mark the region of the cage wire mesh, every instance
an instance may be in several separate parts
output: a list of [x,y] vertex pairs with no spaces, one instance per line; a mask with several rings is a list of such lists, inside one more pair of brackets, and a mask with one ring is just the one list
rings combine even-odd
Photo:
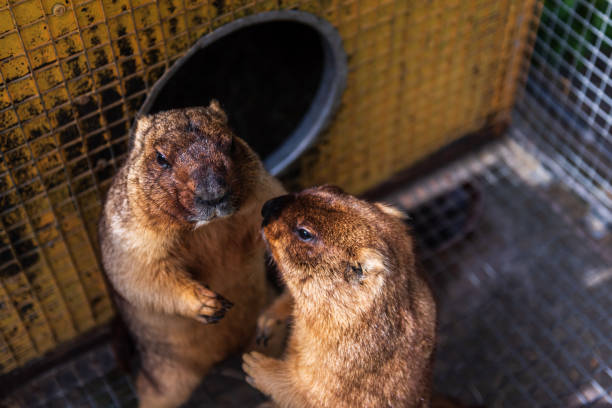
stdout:
[[[114,356],[110,346],[102,345],[87,353],[58,366],[34,380],[25,387],[15,390],[10,397],[0,402],[9,407],[118,407],[137,407],[138,403],[133,379],[115,365]],[[265,397],[246,383],[240,367],[242,361],[238,356],[212,369],[190,400],[185,404],[185,408],[208,407],[249,407],[265,401]]]
[[[327,133],[289,175],[298,185],[332,182],[358,193],[464,134],[507,118],[514,106],[508,137],[385,198],[410,211],[422,261],[432,279],[441,312],[435,376],[437,391],[488,406],[608,406],[612,404],[611,241],[608,236],[597,241],[582,228],[581,219],[590,212],[606,223],[611,219],[611,98],[612,2],[579,0],[438,2],[364,1],[239,2],[107,0],[65,3],[26,0],[0,4],[0,131],[2,147],[1,178],[0,325],[0,371],[8,372],[113,316],[101,282],[94,231],[100,200],[125,151],[126,132],[135,111],[156,79],[201,35],[245,14],[287,7],[310,11],[332,22],[340,31],[349,59],[349,77],[340,112]],[[134,406],[133,382],[115,366],[106,345],[50,370],[11,393],[0,406]],[[197,396],[201,406],[243,406],[262,399],[239,380],[239,364],[233,361],[215,371]],[[515,106],[514,94],[524,79],[526,86]]]
[[612,1],[560,0],[547,0],[542,9],[538,35],[536,40],[524,98],[517,104],[514,135],[573,189],[591,204],[594,213],[609,223],[612,218],[612,107]]
[[[610,323],[612,300],[609,295],[612,288],[610,242],[598,242],[580,227],[579,216],[587,203],[575,198],[565,184],[513,139],[509,138],[420,182],[388,199],[413,210],[413,229],[418,232],[419,252],[425,269],[432,277],[439,308],[438,344],[435,369],[436,391],[459,397],[462,401],[498,407],[539,407],[611,406],[612,400],[612,329]],[[445,242],[459,231],[464,235],[448,248],[439,248],[436,242]]]

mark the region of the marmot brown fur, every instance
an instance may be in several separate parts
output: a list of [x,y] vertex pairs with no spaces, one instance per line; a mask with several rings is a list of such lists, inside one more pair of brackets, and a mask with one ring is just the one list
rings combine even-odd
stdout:
[[281,407],[429,407],[431,395],[432,360],[435,342],[436,308],[429,286],[416,268],[412,241],[400,211],[382,204],[371,204],[344,193],[336,187],[324,186],[270,200],[263,207],[263,232],[269,248],[293,300],[293,325],[284,359],[277,360],[255,352],[244,355],[243,368],[248,375],[247,380]]
[[[210,106],[168,111],[138,119],[128,158],[114,179],[107,198],[99,227],[99,232],[104,268],[119,310],[137,343],[142,361],[137,383],[140,405],[144,407],[173,407],[185,402],[210,367],[249,342],[254,332],[257,318],[268,299],[264,258],[265,248],[259,232],[261,222],[260,209],[265,201],[284,192],[280,184],[265,171],[260,160],[244,141],[234,135],[227,124],[227,117],[214,100]],[[223,318],[231,304],[228,299],[235,303],[231,311]]]

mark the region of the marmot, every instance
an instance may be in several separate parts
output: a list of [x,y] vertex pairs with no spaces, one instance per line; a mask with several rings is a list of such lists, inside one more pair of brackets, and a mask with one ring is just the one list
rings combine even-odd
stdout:
[[[99,235],[104,268],[118,308],[137,344],[141,359],[141,368],[137,380],[140,405],[146,407],[173,407],[185,402],[210,367],[251,341],[259,314],[268,301],[265,267],[265,247],[259,232],[261,222],[260,209],[265,201],[284,192],[280,183],[267,173],[258,157],[243,140],[233,134],[228,126],[227,116],[214,100],[209,106],[168,111],[138,118],[127,160],[115,177],[108,193],[99,227]],[[228,299],[236,303],[226,317],[222,319],[232,305]]]
[[345,193],[337,187],[323,186],[276,198],[267,202],[262,209],[264,238],[293,300],[293,324],[284,358],[280,361],[255,352],[243,355],[243,368],[247,375],[247,381],[268,396],[280,407],[428,407],[430,403],[433,352],[435,346],[436,308],[429,285],[416,268],[412,240],[399,210],[379,203],[368,203]]

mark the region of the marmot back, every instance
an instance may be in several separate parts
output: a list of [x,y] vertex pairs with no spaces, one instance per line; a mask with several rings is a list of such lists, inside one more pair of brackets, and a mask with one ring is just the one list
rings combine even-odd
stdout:
[[177,406],[184,402],[210,367],[249,342],[254,332],[257,315],[267,302],[264,256],[265,250],[259,232],[261,204],[284,191],[279,183],[265,171],[258,157],[244,141],[234,135],[227,124],[227,117],[215,101],[210,106],[167,111],[139,119],[127,161],[115,177],[109,191],[99,229],[104,269],[114,293],[117,306],[138,345],[142,366],[137,383],[141,406]]
[[270,200],[263,207],[263,229],[266,241],[294,302],[293,318],[294,324],[285,357],[281,360],[275,360],[256,353],[245,354],[243,366],[251,383],[283,407],[428,407],[431,393],[432,358],[435,341],[435,306],[430,289],[416,269],[412,240],[398,210],[381,204],[371,204],[344,193],[336,187],[324,186]]

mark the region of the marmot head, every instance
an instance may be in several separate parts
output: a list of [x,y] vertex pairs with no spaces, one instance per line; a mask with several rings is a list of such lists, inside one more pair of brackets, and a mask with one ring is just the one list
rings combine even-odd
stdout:
[[325,298],[334,300],[356,310],[369,304],[381,291],[385,281],[404,280],[399,270],[413,269],[412,241],[402,220],[405,216],[399,210],[379,203],[370,203],[345,193],[337,187],[323,186],[269,200],[262,209],[263,220],[263,235],[283,277],[291,291],[312,298]]
[[129,188],[137,194],[136,200],[153,223],[166,226],[170,225],[196,228],[218,217],[225,217],[237,211],[249,195],[261,166],[259,159],[244,141],[234,135],[227,124],[227,117],[215,100],[209,106],[165,111],[138,119],[129,160]]

